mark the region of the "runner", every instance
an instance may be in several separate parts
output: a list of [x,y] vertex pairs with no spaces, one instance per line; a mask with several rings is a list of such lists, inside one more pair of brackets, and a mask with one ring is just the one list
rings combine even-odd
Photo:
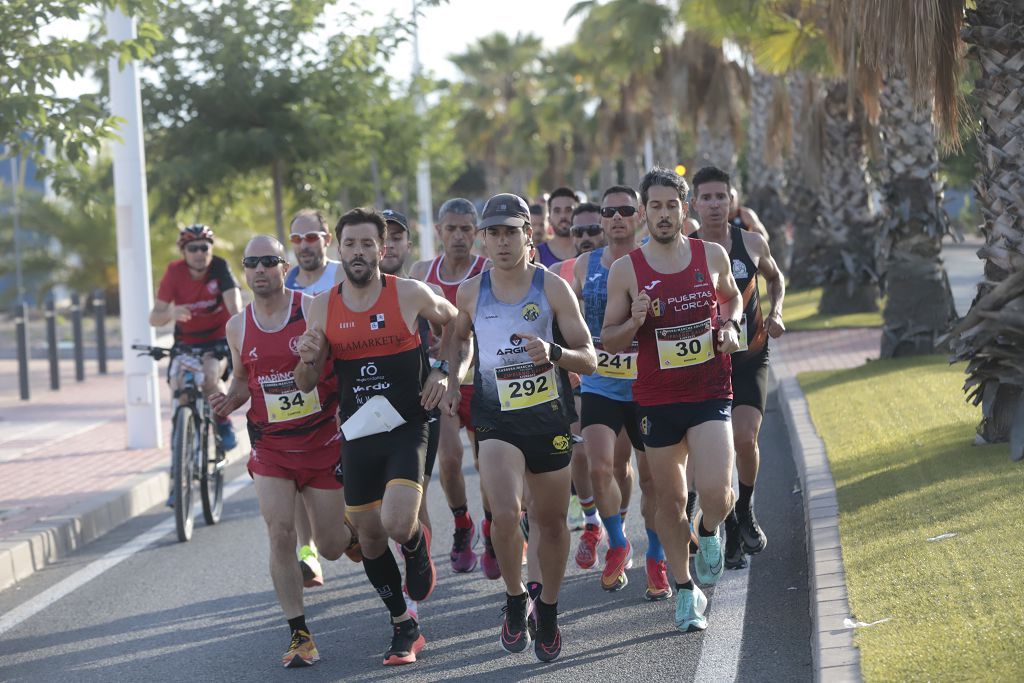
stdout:
[[[739,492],[735,508],[726,519],[725,566],[733,570],[747,567],[746,554],[757,554],[766,547],[767,540],[754,515],[753,493],[759,466],[758,437],[766,403],[769,354],[767,339],[779,337],[786,331],[781,314],[785,290],[784,279],[770,251],[768,243],[759,232],[745,230],[726,221],[732,187],[729,174],[715,167],[704,167],[693,177],[696,212],[700,215],[702,228],[695,236],[722,246],[729,253],[732,273],[742,294],[743,311],[739,350],[732,355],[732,380],[733,392],[732,429],[736,449]],[[766,320],[762,316],[758,288],[758,273],[764,277],[771,302],[770,313]]]
[[[730,186],[728,216],[728,221],[729,225],[740,228],[747,231],[752,231],[758,234],[766,241],[770,239],[766,228],[753,210],[740,205],[737,188]],[[694,191],[696,193],[696,185]]]
[[[349,435],[342,446],[338,472],[345,480],[345,502],[361,543],[365,573],[390,612],[393,624],[392,644],[384,656],[384,665],[413,663],[425,642],[416,619],[409,614],[402,592],[402,576],[387,543],[389,537],[401,544],[406,567],[405,587],[411,599],[419,602],[429,597],[435,585],[435,570],[429,554],[429,529],[417,521],[428,437],[427,412],[437,406],[447,386],[443,368],[429,374],[416,323],[417,315],[443,327],[456,315],[454,306],[415,281],[379,273],[386,231],[386,219],[376,210],[356,208],[343,215],[335,228],[346,281],[314,298],[307,317],[307,328],[298,346],[302,362],[294,373],[299,390],[311,391],[330,356],[338,383],[343,431]],[[372,400],[379,408],[358,410]],[[387,412],[398,413],[396,418],[386,417]]]
[[[462,386],[463,398],[458,416],[442,415],[438,448],[440,481],[454,518],[455,529],[450,557],[452,571],[459,573],[471,572],[476,566],[479,559],[473,549],[476,541],[477,529],[469,512],[462,469],[463,449],[459,433],[459,428],[465,428],[469,442],[473,443],[473,427],[469,412],[470,399],[473,389],[472,377],[467,377]],[[439,208],[436,230],[444,252],[432,260],[416,262],[410,270],[410,277],[441,288],[446,299],[454,304],[457,290],[461,283],[490,267],[489,261],[483,257],[472,253],[477,221],[476,209],[470,200],[452,197]],[[490,515],[486,496],[483,496],[484,521],[482,525],[484,549],[479,558],[484,574],[490,579],[500,578],[500,572],[490,539]],[[436,342],[430,356],[438,358]]]
[[[193,224],[179,231],[178,246],[183,258],[170,263],[161,279],[149,319],[151,326],[160,327],[174,321],[174,345],[185,345],[207,349],[203,356],[204,383],[201,389],[205,396],[224,391],[229,355],[225,334],[225,325],[230,318],[242,309],[242,301],[237,282],[226,260],[213,254],[214,233],[207,225]],[[238,444],[230,418],[217,418],[216,427],[224,450],[233,450]],[[173,487],[167,501],[167,506],[174,506]],[[178,377],[171,377],[172,389],[177,389]]]
[[583,378],[582,426],[592,484],[601,520],[589,522],[577,552],[577,564],[585,569],[595,565],[598,545],[607,540],[608,546],[601,582],[603,589],[611,591],[621,590],[628,584],[627,569],[632,565],[632,548],[624,532],[623,524],[633,480],[629,466],[632,452],[636,450],[642,494],[641,508],[648,538],[646,562],[647,586],[644,597],[653,601],[671,598],[664,553],[656,530],[654,491],[640,430],[632,389],[637,370],[636,341],[625,353],[612,354],[602,348],[600,336],[608,297],[608,270],[614,262],[637,248],[636,235],[640,220],[637,192],[631,187],[614,185],[604,192],[601,209],[601,225],[610,245],[577,258],[573,288],[583,304],[584,314],[598,354],[598,366],[595,375]]
[[[597,362],[577,303],[564,280],[527,262],[527,247],[531,234],[528,205],[514,194],[498,194],[487,201],[480,226],[495,268],[467,281],[459,289],[454,341],[450,358],[458,376],[469,370],[470,355],[466,350],[470,337],[475,337],[475,391],[471,402],[479,455],[481,482],[492,506],[494,543],[506,589],[506,608],[500,643],[507,652],[522,652],[532,639],[526,626],[531,600],[521,579],[523,539],[520,527],[524,485],[528,485],[533,497],[530,517],[531,543],[538,546],[542,585],[537,605],[536,656],[542,663],[556,659],[561,651],[561,636],[557,623],[557,602],[568,554],[569,536],[565,521],[570,485],[570,424],[575,418],[567,370],[589,375]],[[459,397],[452,386],[447,391],[453,402]]]
[[320,549],[326,559],[338,559],[344,550],[358,562],[355,539],[345,519],[344,495],[334,475],[340,440],[334,414],[337,406],[335,378],[325,371],[309,392],[298,391],[293,374],[299,359],[295,348],[305,329],[304,308],[313,300],[285,287],[286,260],[283,245],[270,236],[256,236],[246,246],[243,262],[247,282],[254,295],[254,301],[228,322],[226,332],[233,362],[233,378],[227,394],[216,392],[209,396],[210,405],[217,415],[226,417],[253,397],[247,416],[252,449],[248,464],[270,540],[270,573],[278,599],[290,629],[290,646],[281,661],[286,668],[309,666],[319,661],[319,653],[305,620],[302,595],[303,577],[294,560],[296,500],[308,508]]
[[632,391],[641,421],[641,431],[655,488],[657,527],[676,583],[677,599],[674,622],[681,631],[706,629],[706,598],[689,577],[688,522],[685,515],[687,451],[692,458],[704,516],[696,519],[700,545],[694,561],[697,578],[706,585],[716,583],[725,568],[717,529],[734,504],[731,482],[734,456],[730,420],[732,398],[730,353],[738,348],[740,299],[725,251],[720,246],[685,237],[681,232],[686,212],[686,181],[669,169],[654,168],[641,181],[640,193],[651,241],[613,264],[608,275],[608,300],[601,337],[605,350],[612,355],[628,351],[635,337],[638,342],[637,374]]
[[577,252],[571,238],[571,218],[573,210],[578,202],[575,192],[567,187],[559,187],[550,194],[547,202],[550,223],[553,233],[546,241],[535,245],[539,260],[546,268],[552,268],[556,263],[576,256]]
[[531,224],[533,225],[542,226],[542,229],[538,229],[535,234],[533,240],[535,244],[539,244],[548,240],[548,236],[546,228],[548,216],[547,213],[547,206],[542,196],[540,203],[530,204]]

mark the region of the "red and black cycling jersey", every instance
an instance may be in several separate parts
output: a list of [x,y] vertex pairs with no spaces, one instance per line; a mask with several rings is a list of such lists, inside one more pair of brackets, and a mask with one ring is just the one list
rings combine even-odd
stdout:
[[225,339],[225,326],[231,315],[224,303],[223,293],[239,286],[226,262],[222,257],[214,256],[203,278],[193,279],[184,258],[169,264],[160,282],[156,299],[172,304],[187,306],[191,312],[191,317],[188,321],[175,323],[174,337],[177,344],[199,344]]

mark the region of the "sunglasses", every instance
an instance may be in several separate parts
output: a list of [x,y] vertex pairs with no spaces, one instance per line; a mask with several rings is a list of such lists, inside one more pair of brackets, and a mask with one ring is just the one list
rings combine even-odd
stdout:
[[211,245],[203,243],[204,244],[190,244],[185,247],[186,251],[190,253],[208,252]]
[[623,217],[626,218],[633,216],[637,212],[637,208],[632,206],[625,205],[623,206],[617,206],[603,207],[601,210],[601,214],[603,218],[612,218],[617,213]]
[[279,264],[287,263],[286,259],[273,255],[267,255],[263,256],[251,256],[242,258],[242,263],[244,267],[250,269],[255,268],[259,265],[262,265],[266,268],[271,268]]
[[322,231],[312,231],[301,234],[291,234],[290,238],[291,244],[299,244],[303,242],[311,243],[316,242],[323,238],[327,234]]
[[589,236],[596,236],[602,233],[602,227],[598,224],[574,226],[571,229],[572,236],[581,237],[585,234]]

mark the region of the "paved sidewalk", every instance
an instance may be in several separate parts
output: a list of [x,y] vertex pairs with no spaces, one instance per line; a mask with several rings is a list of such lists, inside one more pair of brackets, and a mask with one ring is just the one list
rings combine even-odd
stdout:
[[859,651],[854,647],[852,630],[845,627],[842,620],[851,615],[848,599],[838,524],[838,504],[835,487],[824,446],[810,418],[808,407],[796,377],[798,373],[815,370],[829,370],[856,367],[879,357],[881,328],[861,328],[789,333],[771,343],[771,371],[778,383],[779,398],[794,450],[793,456],[802,485],[807,535],[810,600],[812,616],[812,652],[816,681],[861,681]]
[[[0,398],[0,591],[93,540],[141,512],[167,500],[169,449],[127,450],[123,398],[123,378],[119,361],[112,361],[107,376],[90,376],[82,383],[71,382],[55,392],[36,392],[29,403],[8,395]],[[168,443],[170,394],[166,384],[161,384],[164,442]],[[13,361],[0,361],[0,377],[14,372]],[[248,447],[245,443],[230,454],[235,458]],[[238,430],[240,442],[244,441],[244,430]]]

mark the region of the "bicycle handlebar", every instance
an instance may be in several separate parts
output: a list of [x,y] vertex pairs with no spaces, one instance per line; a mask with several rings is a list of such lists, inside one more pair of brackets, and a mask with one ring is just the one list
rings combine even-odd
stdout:
[[188,345],[176,345],[170,348],[139,344],[135,344],[130,348],[142,352],[138,355],[149,355],[158,361],[167,356],[184,353],[197,356],[201,356],[205,353],[211,353],[219,360],[226,358],[228,353],[219,349],[214,349],[204,348]]

